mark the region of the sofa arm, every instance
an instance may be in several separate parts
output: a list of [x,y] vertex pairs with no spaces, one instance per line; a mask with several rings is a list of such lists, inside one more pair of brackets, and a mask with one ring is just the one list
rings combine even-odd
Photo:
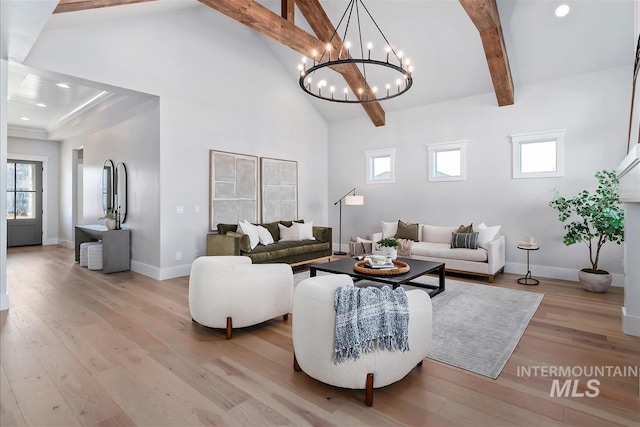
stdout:
[[313,226],[313,235],[316,240],[323,242],[331,242],[332,240],[332,228],[328,227],[317,226]]
[[372,254],[380,254],[381,250],[378,244],[379,241],[382,240],[383,233],[381,232],[376,232],[378,233],[374,233],[371,235],[372,249]]
[[240,256],[242,252],[250,252],[250,244],[249,237],[250,236],[236,233],[229,233],[225,235],[212,233],[207,235],[206,244],[206,256],[212,256],[229,255]]
[[500,235],[499,237],[490,242],[489,242],[487,250],[488,260],[489,273],[492,274],[503,268],[505,265],[505,239],[504,235]]

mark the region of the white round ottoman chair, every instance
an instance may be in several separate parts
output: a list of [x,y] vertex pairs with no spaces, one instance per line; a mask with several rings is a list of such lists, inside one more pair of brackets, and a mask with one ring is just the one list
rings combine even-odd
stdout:
[[363,354],[357,359],[351,359],[334,365],[334,355],[336,324],[336,311],[334,307],[335,289],[339,286],[353,286],[352,278],[346,275],[330,274],[305,279],[296,286],[293,303],[292,335],[294,351],[294,370],[301,370],[311,377],[329,385],[352,389],[365,389],[365,402],[368,407],[373,405],[373,389],[382,387],[398,381],[404,377],[417,365],[421,366],[430,346],[432,331],[432,307],[430,297],[424,290],[406,290],[409,309],[408,339],[410,351],[375,351]]
[[232,337],[232,329],[250,326],[269,320],[281,315],[286,321],[291,308],[293,292],[293,273],[289,264],[252,264],[250,257],[238,256],[204,256],[196,259],[192,264],[189,285],[189,307],[193,321],[207,327],[216,328],[225,328],[227,340]]

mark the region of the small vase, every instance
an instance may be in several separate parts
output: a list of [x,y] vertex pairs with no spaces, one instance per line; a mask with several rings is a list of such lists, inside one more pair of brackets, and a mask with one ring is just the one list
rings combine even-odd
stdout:
[[106,225],[109,230],[114,230],[116,227],[116,220],[114,219],[107,219],[106,221]]
[[382,246],[381,249],[382,255],[390,257],[393,261],[397,259],[397,248],[393,247]]

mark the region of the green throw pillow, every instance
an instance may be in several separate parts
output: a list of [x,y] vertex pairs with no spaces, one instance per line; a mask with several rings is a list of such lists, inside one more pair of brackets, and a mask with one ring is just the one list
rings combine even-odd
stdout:
[[467,226],[464,225],[460,225],[457,230],[456,232],[459,233],[472,233],[473,231],[473,223],[471,223],[471,224]]
[[418,239],[418,231],[419,223],[406,223],[400,220],[398,222],[398,229],[395,237],[401,239],[407,239],[415,241],[419,240]]

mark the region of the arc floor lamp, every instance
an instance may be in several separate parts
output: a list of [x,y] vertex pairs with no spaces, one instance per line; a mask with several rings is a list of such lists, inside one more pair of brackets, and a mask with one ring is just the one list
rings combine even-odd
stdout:
[[345,205],[364,205],[364,196],[360,195],[360,196],[355,195],[355,186],[354,188],[341,197],[338,201],[334,203],[334,206],[339,204],[340,219],[339,222],[339,244],[338,251],[334,252],[334,255],[346,255],[346,252],[342,251],[342,229],[341,225],[342,221],[342,208],[343,200]]

